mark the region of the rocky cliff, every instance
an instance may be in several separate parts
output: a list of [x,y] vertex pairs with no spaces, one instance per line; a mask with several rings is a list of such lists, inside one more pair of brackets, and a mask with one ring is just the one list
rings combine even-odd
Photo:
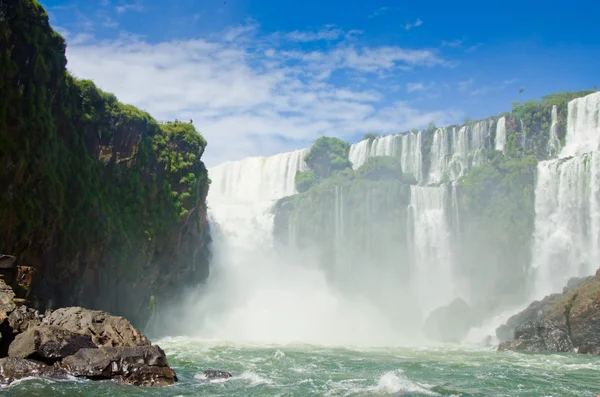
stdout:
[[538,352],[546,351],[555,352],[568,352],[575,351],[579,353],[600,355],[600,269],[594,276],[581,279],[572,279],[562,293],[553,294],[546,297],[542,300],[531,303],[526,309],[509,319],[506,324],[497,329],[496,333],[500,341],[499,350],[508,350]]
[[20,295],[40,310],[74,305],[103,310],[126,317],[139,326],[144,324],[155,306],[175,295],[186,286],[203,281],[208,275],[209,252],[207,246],[210,240],[205,201],[210,181],[201,158],[207,143],[191,124],[159,124],[147,113],[118,101],[114,95],[103,92],[90,81],[76,79],[66,71],[65,42],[49,25],[47,13],[36,0],[10,1],[0,3],[0,158],[0,253],[16,257],[10,282],[21,285]]

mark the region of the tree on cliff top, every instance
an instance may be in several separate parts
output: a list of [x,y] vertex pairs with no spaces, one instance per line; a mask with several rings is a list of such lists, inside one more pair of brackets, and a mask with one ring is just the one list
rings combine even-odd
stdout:
[[350,146],[348,143],[337,138],[329,137],[321,137],[316,140],[308,153],[304,158],[309,168],[314,171],[317,178],[321,180],[331,176],[333,172],[340,171],[351,167],[352,165],[348,158]]

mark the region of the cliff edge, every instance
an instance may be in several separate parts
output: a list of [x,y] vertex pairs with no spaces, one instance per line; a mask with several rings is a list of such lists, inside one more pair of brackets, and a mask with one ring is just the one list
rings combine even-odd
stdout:
[[0,1],[0,67],[0,129],[0,253],[14,257],[13,272],[7,276],[19,281],[16,292],[32,306],[42,311],[59,307],[76,306],[103,310],[126,317],[139,326],[143,326],[159,304],[173,297],[187,286],[202,282],[208,275],[210,235],[206,218],[206,198],[210,181],[201,157],[206,147],[206,140],[188,123],[160,124],[147,113],[118,101],[116,97],[97,88],[92,81],[76,79],[66,71],[65,40],[50,27],[46,11],[36,0]]

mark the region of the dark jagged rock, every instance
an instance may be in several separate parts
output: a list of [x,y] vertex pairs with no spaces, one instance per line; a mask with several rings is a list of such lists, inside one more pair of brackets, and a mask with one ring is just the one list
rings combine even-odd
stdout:
[[561,352],[569,352],[573,350],[573,346],[569,336],[565,324],[558,324],[554,322],[546,320],[533,320],[520,325],[516,328],[514,340],[502,343],[498,346],[499,350],[529,351],[530,352],[548,351]]
[[18,306],[8,317],[8,321],[13,334],[17,334],[22,333],[33,327],[40,325],[42,321],[42,317],[37,310],[29,308],[25,306]]
[[546,351],[557,352],[566,352],[575,351],[585,354],[600,354],[600,269],[595,276],[581,279],[571,279],[561,294],[553,294],[546,297],[542,300],[533,302],[529,307],[509,319],[507,323],[495,331],[501,343],[497,349],[536,352]]
[[108,346],[113,347],[126,346],[130,347],[137,346],[147,346],[152,343],[126,319],[122,317],[114,316],[102,311],[89,310],[79,307],[70,307],[56,310],[46,315],[43,321],[45,324],[57,326],[69,331],[76,332],[85,333],[91,336],[94,343],[98,346]]
[[16,257],[11,255],[0,254],[0,269],[6,269],[14,267],[14,264],[16,260]]
[[203,374],[204,374],[206,378],[210,380],[217,379],[227,379],[232,377],[232,374],[228,372],[220,370],[205,370]]
[[46,365],[46,364],[30,360],[9,357],[0,359],[0,384],[9,384],[17,380],[28,377],[40,377],[63,378],[67,378],[67,372],[58,366],[54,365]]
[[16,297],[11,287],[6,284],[3,279],[0,278],[0,322],[4,321],[8,317],[9,313],[13,311],[16,307],[16,306],[13,300]]
[[[9,384],[14,381],[26,377],[64,377],[68,375],[93,379],[111,379],[128,384],[142,386],[163,386],[173,384],[177,379],[175,372],[168,364],[164,351],[157,346],[152,346],[149,340],[125,319],[121,317],[112,316],[105,312],[88,310],[78,307],[64,308],[41,315],[37,311],[23,306],[17,307],[9,305],[15,298],[10,287],[0,283],[6,287],[2,289],[4,308],[13,312],[2,312],[4,317],[0,324],[0,357],[10,357],[0,359],[0,384]],[[93,341],[103,344],[100,349]]]
[[81,349],[75,354],[64,359],[60,365],[70,374],[79,377],[86,377],[96,379],[115,379],[121,382],[138,386],[164,386],[172,384],[177,380],[176,374],[168,365],[164,352],[157,346],[138,346],[136,347],[101,347],[97,349]]
[[18,358],[27,358],[36,360],[51,364],[73,354],[77,353],[81,348],[97,348],[89,335],[72,332],[56,326],[41,325],[27,330],[27,331],[16,336],[14,341],[10,344],[8,352],[9,357]]

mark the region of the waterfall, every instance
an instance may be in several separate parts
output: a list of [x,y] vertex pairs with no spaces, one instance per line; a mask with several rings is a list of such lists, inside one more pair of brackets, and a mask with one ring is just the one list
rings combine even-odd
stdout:
[[400,142],[400,156],[401,166],[404,173],[411,173],[417,181],[421,182],[423,178],[422,146],[422,132],[415,133],[411,132],[406,134],[401,135]]
[[448,304],[456,294],[454,283],[453,264],[450,228],[446,214],[448,204],[447,197],[447,190],[446,186],[434,187],[411,186],[411,202],[410,207],[413,223],[409,232],[412,236],[414,248],[413,255],[413,279],[412,285],[424,315],[437,307]]
[[450,127],[437,129],[434,134],[431,152],[431,165],[430,172],[426,180],[430,183],[436,183],[448,181],[454,181],[465,175],[472,166],[480,165],[485,159],[483,150],[490,135],[492,121],[488,120],[484,120],[473,124],[473,126]]
[[334,217],[335,222],[334,227],[335,260],[336,275],[342,275],[345,269],[343,267],[345,263],[344,256],[345,249],[344,242],[344,216],[343,193],[343,187],[335,185]]
[[366,139],[350,146],[349,159],[352,163],[355,170],[367,162],[369,158],[377,156],[396,156],[397,147],[396,147],[397,135],[388,135],[376,138],[372,140]]
[[[506,143],[506,117],[502,117],[498,120],[496,128],[495,145],[495,150],[500,151],[504,151]],[[555,112],[552,116],[554,117]],[[554,111],[556,107],[552,110]]]
[[366,162],[368,158],[369,154],[369,148],[371,141],[366,139],[352,145],[351,145],[349,153],[349,159],[352,163],[352,167],[356,170]]
[[[212,182],[208,198],[209,214],[219,232],[213,235],[213,258],[210,275],[205,286],[199,289],[201,296],[192,296],[187,300],[184,332],[206,339],[268,343],[367,344],[377,341],[393,344],[398,338],[397,330],[391,328],[380,307],[341,292],[330,281],[326,273],[311,256],[293,249],[275,250],[273,245],[274,217],[272,208],[276,200],[295,193],[294,178],[297,171],[307,169],[303,159],[307,151],[300,150],[268,157],[258,157],[223,163],[208,170]],[[341,245],[344,239],[344,191],[339,186],[336,190],[335,226],[337,243]],[[302,219],[296,219],[287,231],[290,240],[297,240]],[[341,255],[338,266],[346,265]]]
[[297,171],[304,171],[308,169],[304,161],[304,156],[308,153],[307,149],[278,154],[270,157],[252,157],[237,161],[226,162],[210,169],[210,177],[213,183],[208,196],[209,203],[219,200],[262,201],[272,201],[296,193],[294,179]]
[[374,140],[371,145],[369,157],[382,156],[396,156],[396,141],[397,135],[386,135],[388,136],[379,137]]
[[448,129],[446,128],[439,128],[434,133],[430,155],[431,157],[431,164],[429,172],[429,181],[434,183],[442,181],[445,179],[445,174],[447,170],[451,156]]
[[553,157],[557,155],[559,151],[560,147],[560,141],[558,137],[558,122],[557,105],[553,105],[551,113],[551,124],[549,133],[548,148],[548,153],[549,157]]
[[560,291],[570,277],[590,275],[597,269],[600,263],[600,164],[599,160],[600,128],[600,93],[596,93],[574,100],[568,103],[568,113],[566,143],[559,154],[559,158],[540,162],[538,168],[535,209],[536,213],[533,258],[533,266],[536,271],[536,296],[540,297],[548,293]]

